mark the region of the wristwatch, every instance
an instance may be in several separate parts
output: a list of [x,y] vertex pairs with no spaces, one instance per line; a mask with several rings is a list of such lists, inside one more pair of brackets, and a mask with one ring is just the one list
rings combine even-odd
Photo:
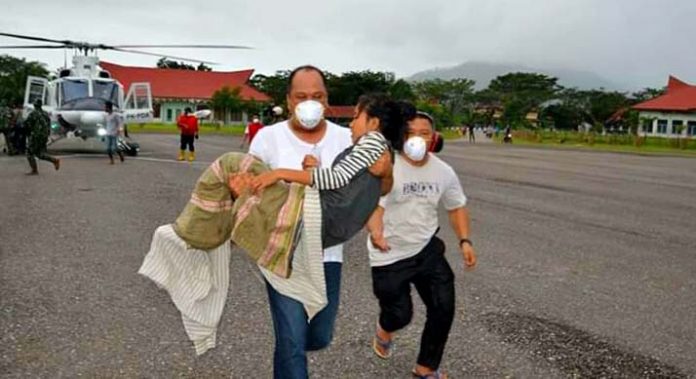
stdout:
[[469,245],[473,247],[473,244],[471,240],[467,238],[461,238],[459,242],[460,248],[464,243],[468,243]]

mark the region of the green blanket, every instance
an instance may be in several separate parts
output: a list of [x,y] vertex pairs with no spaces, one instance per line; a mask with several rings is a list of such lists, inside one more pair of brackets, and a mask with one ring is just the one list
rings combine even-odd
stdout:
[[208,167],[200,177],[188,203],[173,225],[174,230],[192,249],[211,250],[230,240],[246,251],[253,260],[263,267],[283,278],[289,277],[291,272],[292,253],[298,241],[302,225],[302,207],[304,196],[304,185],[278,183],[265,189],[260,195],[248,192],[240,194],[237,199],[233,199],[228,183],[230,177],[237,173],[247,172],[257,174],[270,170],[267,166],[252,156],[240,153],[227,153],[219,158]]

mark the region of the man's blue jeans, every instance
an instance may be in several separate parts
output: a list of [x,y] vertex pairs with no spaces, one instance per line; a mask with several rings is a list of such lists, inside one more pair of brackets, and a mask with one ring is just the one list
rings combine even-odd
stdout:
[[275,335],[274,374],[274,379],[304,379],[308,378],[306,351],[320,350],[328,346],[332,340],[333,330],[339,303],[341,275],[341,263],[335,262],[326,262],[324,266],[328,301],[328,305],[309,322],[307,314],[300,302],[279,293],[272,286],[266,282]]

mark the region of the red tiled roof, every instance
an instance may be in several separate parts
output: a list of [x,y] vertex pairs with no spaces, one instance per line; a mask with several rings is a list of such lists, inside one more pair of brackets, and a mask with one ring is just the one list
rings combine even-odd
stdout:
[[666,93],[663,95],[636,105],[633,108],[637,110],[650,111],[664,111],[687,112],[696,111],[696,86],[684,82],[670,75]]
[[355,106],[330,106],[326,113],[326,116],[332,118],[353,118]]
[[195,99],[206,100],[210,99],[214,92],[225,86],[241,88],[241,95],[245,100],[270,101],[270,97],[246,84],[253,73],[253,70],[248,70],[229,72],[211,72],[187,70],[123,66],[107,62],[101,61],[100,66],[111,73],[112,77],[118,80],[123,85],[126,93],[132,82],[150,82],[153,98]]

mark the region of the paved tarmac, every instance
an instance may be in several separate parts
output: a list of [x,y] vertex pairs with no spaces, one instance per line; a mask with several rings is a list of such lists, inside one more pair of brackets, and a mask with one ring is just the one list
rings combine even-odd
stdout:
[[[663,377],[696,377],[696,159],[540,149],[449,141],[440,155],[455,167],[469,198],[474,241],[479,257],[479,268],[465,273],[444,213],[441,220],[449,258],[456,272],[457,314],[442,367],[454,378]],[[218,154],[239,149],[239,138],[203,136],[198,142],[199,160],[193,164],[175,162],[177,135],[135,135],[142,146],[142,155],[111,167],[104,155],[85,152],[102,147],[60,142],[53,147],[65,156],[59,172],[41,161],[39,177],[24,176],[28,168],[25,158],[0,156],[0,377],[157,377],[242,378],[271,376],[273,337],[265,290],[256,270],[243,254],[234,254],[231,265],[231,288],[219,330],[217,348],[197,358],[183,330],[180,316],[166,294],[137,273],[156,226],[172,222],[183,207],[199,174]],[[377,359],[369,348],[378,308],[372,292],[363,234],[346,245],[340,307],[333,344],[326,350],[309,355],[311,378],[408,378],[417,353],[425,312],[418,299],[413,323],[397,337],[395,354],[389,362]]]

